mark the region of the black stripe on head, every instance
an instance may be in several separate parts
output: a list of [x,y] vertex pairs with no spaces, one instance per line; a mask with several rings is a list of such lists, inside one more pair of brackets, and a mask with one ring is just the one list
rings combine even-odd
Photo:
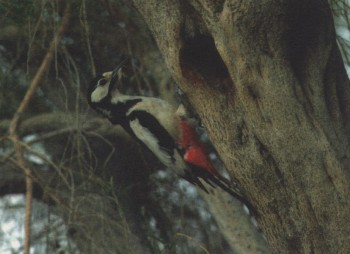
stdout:
[[158,141],[158,143],[161,149],[165,151],[171,156],[173,157],[176,146],[175,142],[171,136],[167,131],[158,121],[153,115],[145,111],[140,110],[136,110],[132,112],[131,112],[129,116],[129,121],[135,120],[136,118],[143,127],[148,129],[155,137]]

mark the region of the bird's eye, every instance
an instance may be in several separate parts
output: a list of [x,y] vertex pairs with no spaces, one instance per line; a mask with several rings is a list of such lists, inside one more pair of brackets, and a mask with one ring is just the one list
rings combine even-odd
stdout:
[[107,82],[107,80],[103,78],[98,81],[98,86],[104,86]]

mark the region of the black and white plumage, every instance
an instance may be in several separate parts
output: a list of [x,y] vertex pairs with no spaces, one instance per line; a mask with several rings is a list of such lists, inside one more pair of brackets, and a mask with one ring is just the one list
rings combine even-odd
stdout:
[[[218,174],[213,167],[210,169],[193,164],[185,160],[186,156],[184,148],[179,143],[183,136],[184,131],[180,123],[181,119],[177,113],[177,109],[165,101],[157,98],[140,96],[131,96],[122,94],[114,87],[119,81],[122,76],[121,69],[123,62],[115,70],[99,75],[92,80],[88,89],[88,102],[92,108],[106,117],[111,123],[120,125],[132,136],[147,147],[164,165],[173,170],[177,174],[207,192],[207,189],[200,180],[200,178],[213,187],[218,186],[238,199],[251,208],[251,206],[228,181]],[[197,146],[201,155],[203,155],[202,146]]]
[[[176,109],[162,99],[148,97],[123,95],[116,89],[113,90],[114,83],[118,82],[119,76],[117,70],[114,71],[104,73],[95,78],[91,83],[88,92],[88,101],[91,107],[109,119],[110,123],[120,125],[132,136],[142,143],[165,165],[175,170],[187,168],[174,140],[182,134],[175,115]],[[176,173],[181,174],[184,171]]]

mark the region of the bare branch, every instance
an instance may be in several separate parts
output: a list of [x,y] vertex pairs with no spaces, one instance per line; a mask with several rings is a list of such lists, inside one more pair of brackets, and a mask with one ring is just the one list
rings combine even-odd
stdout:
[[57,45],[61,39],[68,24],[71,8],[70,3],[67,3],[61,25],[57,33],[52,41],[45,57],[42,62],[27,91],[23,99],[10,123],[9,130],[9,137],[14,145],[19,166],[22,168],[24,173],[26,177],[26,197],[25,220],[25,232],[24,253],[29,254],[30,250],[30,234],[31,236],[30,226],[32,206],[33,184],[31,169],[27,164],[25,160],[20,140],[17,133],[17,129],[20,115],[25,111],[39,84],[45,72],[48,68],[53,58],[55,50]]

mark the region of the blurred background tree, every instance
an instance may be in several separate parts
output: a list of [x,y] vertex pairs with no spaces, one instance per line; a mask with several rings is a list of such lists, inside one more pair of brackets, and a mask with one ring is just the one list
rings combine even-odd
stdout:
[[[26,160],[32,170],[34,179],[31,248],[32,253],[269,253],[265,238],[253,224],[253,220],[242,208],[241,204],[220,192],[210,197],[204,196],[186,182],[178,179],[168,171],[146,150],[137,144],[119,127],[114,127],[88,108],[85,95],[89,80],[98,73],[110,70],[126,55],[131,58],[123,91],[127,93],[157,96],[177,104],[176,85],[169,72],[161,54],[143,18],[130,1],[125,0],[73,1],[20,1],[0,0],[0,128],[1,132],[0,147],[0,204],[1,208],[0,253],[23,253],[23,226],[25,179],[23,172],[16,162],[14,148],[7,136],[9,124],[49,48],[50,43],[61,24],[66,4],[72,4],[68,27],[64,31],[63,37],[55,47],[54,57],[27,109],[21,117],[18,130],[22,143]],[[331,4],[339,32],[338,39],[344,58],[348,64],[349,40],[349,25],[348,2],[332,0]],[[225,230],[216,223],[219,216],[229,224]],[[214,162],[223,170],[223,166],[213,151]],[[224,203],[228,214],[219,215]],[[217,209],[207,205],[216,204]]]

